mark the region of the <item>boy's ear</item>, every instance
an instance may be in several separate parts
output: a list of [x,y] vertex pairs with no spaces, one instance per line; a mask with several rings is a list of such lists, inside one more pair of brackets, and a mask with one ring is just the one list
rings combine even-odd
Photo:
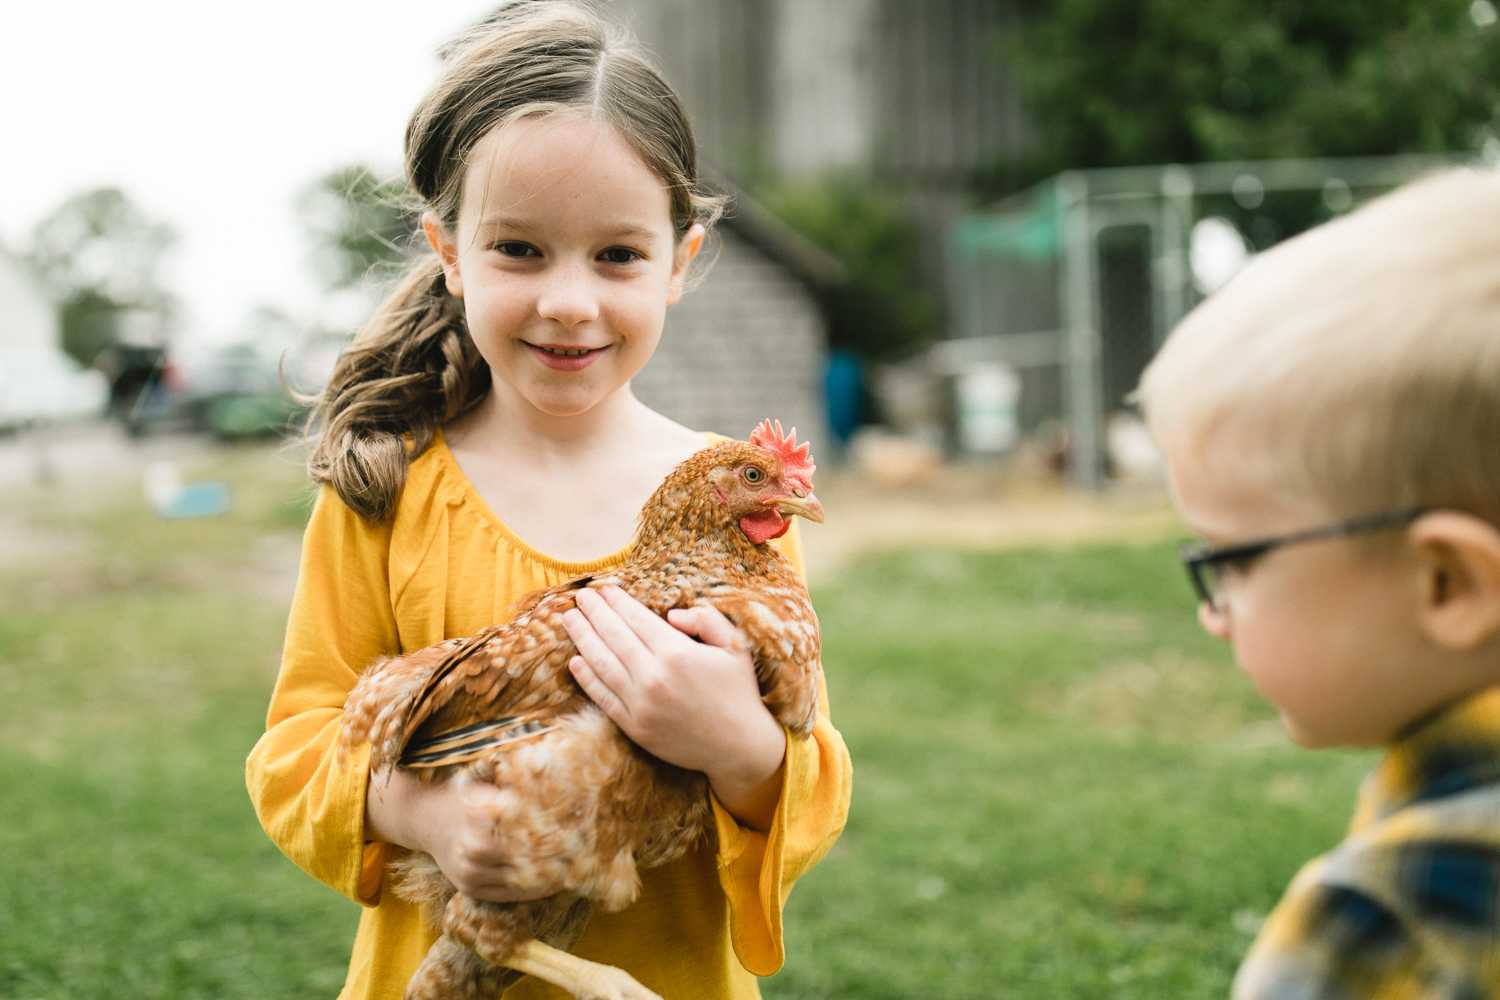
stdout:
[[462,283],[456,247],[451,238],[447,228],[435,214],[429,211],[422,214],[422,226],[428,241],[439,258],[445,277],[445,284],[448,292],[456,298],[463,298]]
[[701,249],[706,236],[706,230],[701,224],[695,223],[679,240],[674,251],[673,267],[668,290],[667,305],[675,305],[682,295],[688,267]]
[[1409,537],[1417,551],[1422,575],[1421,625],[1429,638],[1439,646],[1456,651],[1469,651],[1500,635],[1500,529],[1477,517],[1459,511],[1439,510],[1421,516],[1411,525]]

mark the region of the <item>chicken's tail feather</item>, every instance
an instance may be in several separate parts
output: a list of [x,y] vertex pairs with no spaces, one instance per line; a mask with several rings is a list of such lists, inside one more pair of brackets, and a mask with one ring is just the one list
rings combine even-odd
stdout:
[[401,727],[404,739],[409,737],[430,711],[430,699],[436,689],[447,676],[486,644],[503,626],[495,624],[458,643],[437,666],[420,692],[407,708]]
[[508,716],[503,718],[485,721],[407,743],[399,762],[402,766],[412,768],[435,768],[465,763],[476,759],[488,750],[523,739],[551,732],[556,726],[536,719],[519,716]]

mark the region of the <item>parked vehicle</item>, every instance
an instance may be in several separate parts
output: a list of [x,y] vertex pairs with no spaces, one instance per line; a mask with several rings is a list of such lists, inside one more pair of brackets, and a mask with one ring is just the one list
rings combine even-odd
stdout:
[[228,348],[194,358],[185,358],[174,363],[178,412],[196,429],[208,430],[221,437],[232,438],[266,435],[285,432],[303,410],[287,389],[276,366],[248,348]]
[[171,391],[175,380],[164,347],[117,342],[105,347],[93,364],[108,380],[108,414],[119,421],[131,436],[141,436],[151,425],[169,418],[172,404]]
[[303,410],[286,388],[275,365],[246,347],[219,348],[196,353],[115,343],[101,357],[99,365],[110,377],[110,412],[133,436],[163,428],[208,431],[226,439],[283,433]]

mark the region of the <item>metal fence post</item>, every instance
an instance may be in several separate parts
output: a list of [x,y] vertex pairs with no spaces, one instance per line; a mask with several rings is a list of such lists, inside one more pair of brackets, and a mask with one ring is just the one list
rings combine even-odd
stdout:
[[1157,263],[1157,277],[1159,292],[1154,345],[1159,348],[1167,335],[1188,310],[1191,304],[1192,290],[1188,248],[1193,219],[1194,180],[1191,172],[1183,166],[1174,164],[1163,168],[1160,185],[1161,197],[1160,251]]
[[1057,177],[1062,235],[1062,277],[1059,303],[1064,335],[1064,399],[1070,436],[1069,483],[1074,489],[1094,493],[1101,487],[1103,467],[1103,439],[1099,330],[1097,311],[1097,251],[1089,208],[1087,179],[1080,172],[1069,171]]

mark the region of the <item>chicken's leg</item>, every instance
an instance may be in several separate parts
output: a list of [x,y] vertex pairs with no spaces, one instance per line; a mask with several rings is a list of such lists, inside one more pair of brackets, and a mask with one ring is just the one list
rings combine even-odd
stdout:
[[643,986],[627,973],[615,967],[586,960],[533,939],[518,946],[502,959],[481,955],[491,961],[529,974],[554,984],[570,993],[578,1000],[663,1000],[659,995]]
[[[523,919],[515,908],[532,904],[498,904],[477,900],[458,892],[450,899],[444,915],[444,939],[450,938],[492,966],[532,975],[555,985],[581,1000],[663,1000],[659,995],[644,987],[620,968],[582,959],[532,936],[536,932],[570,946],[581,932],[589,910],[587,902],[575,897],[573,904],[551,913],[550,930],[546,919],[537,927],[534,919]],[[535,903],[544,906],[549,901],[545,899]],[[439,950],[435,944],[429,959]]]

